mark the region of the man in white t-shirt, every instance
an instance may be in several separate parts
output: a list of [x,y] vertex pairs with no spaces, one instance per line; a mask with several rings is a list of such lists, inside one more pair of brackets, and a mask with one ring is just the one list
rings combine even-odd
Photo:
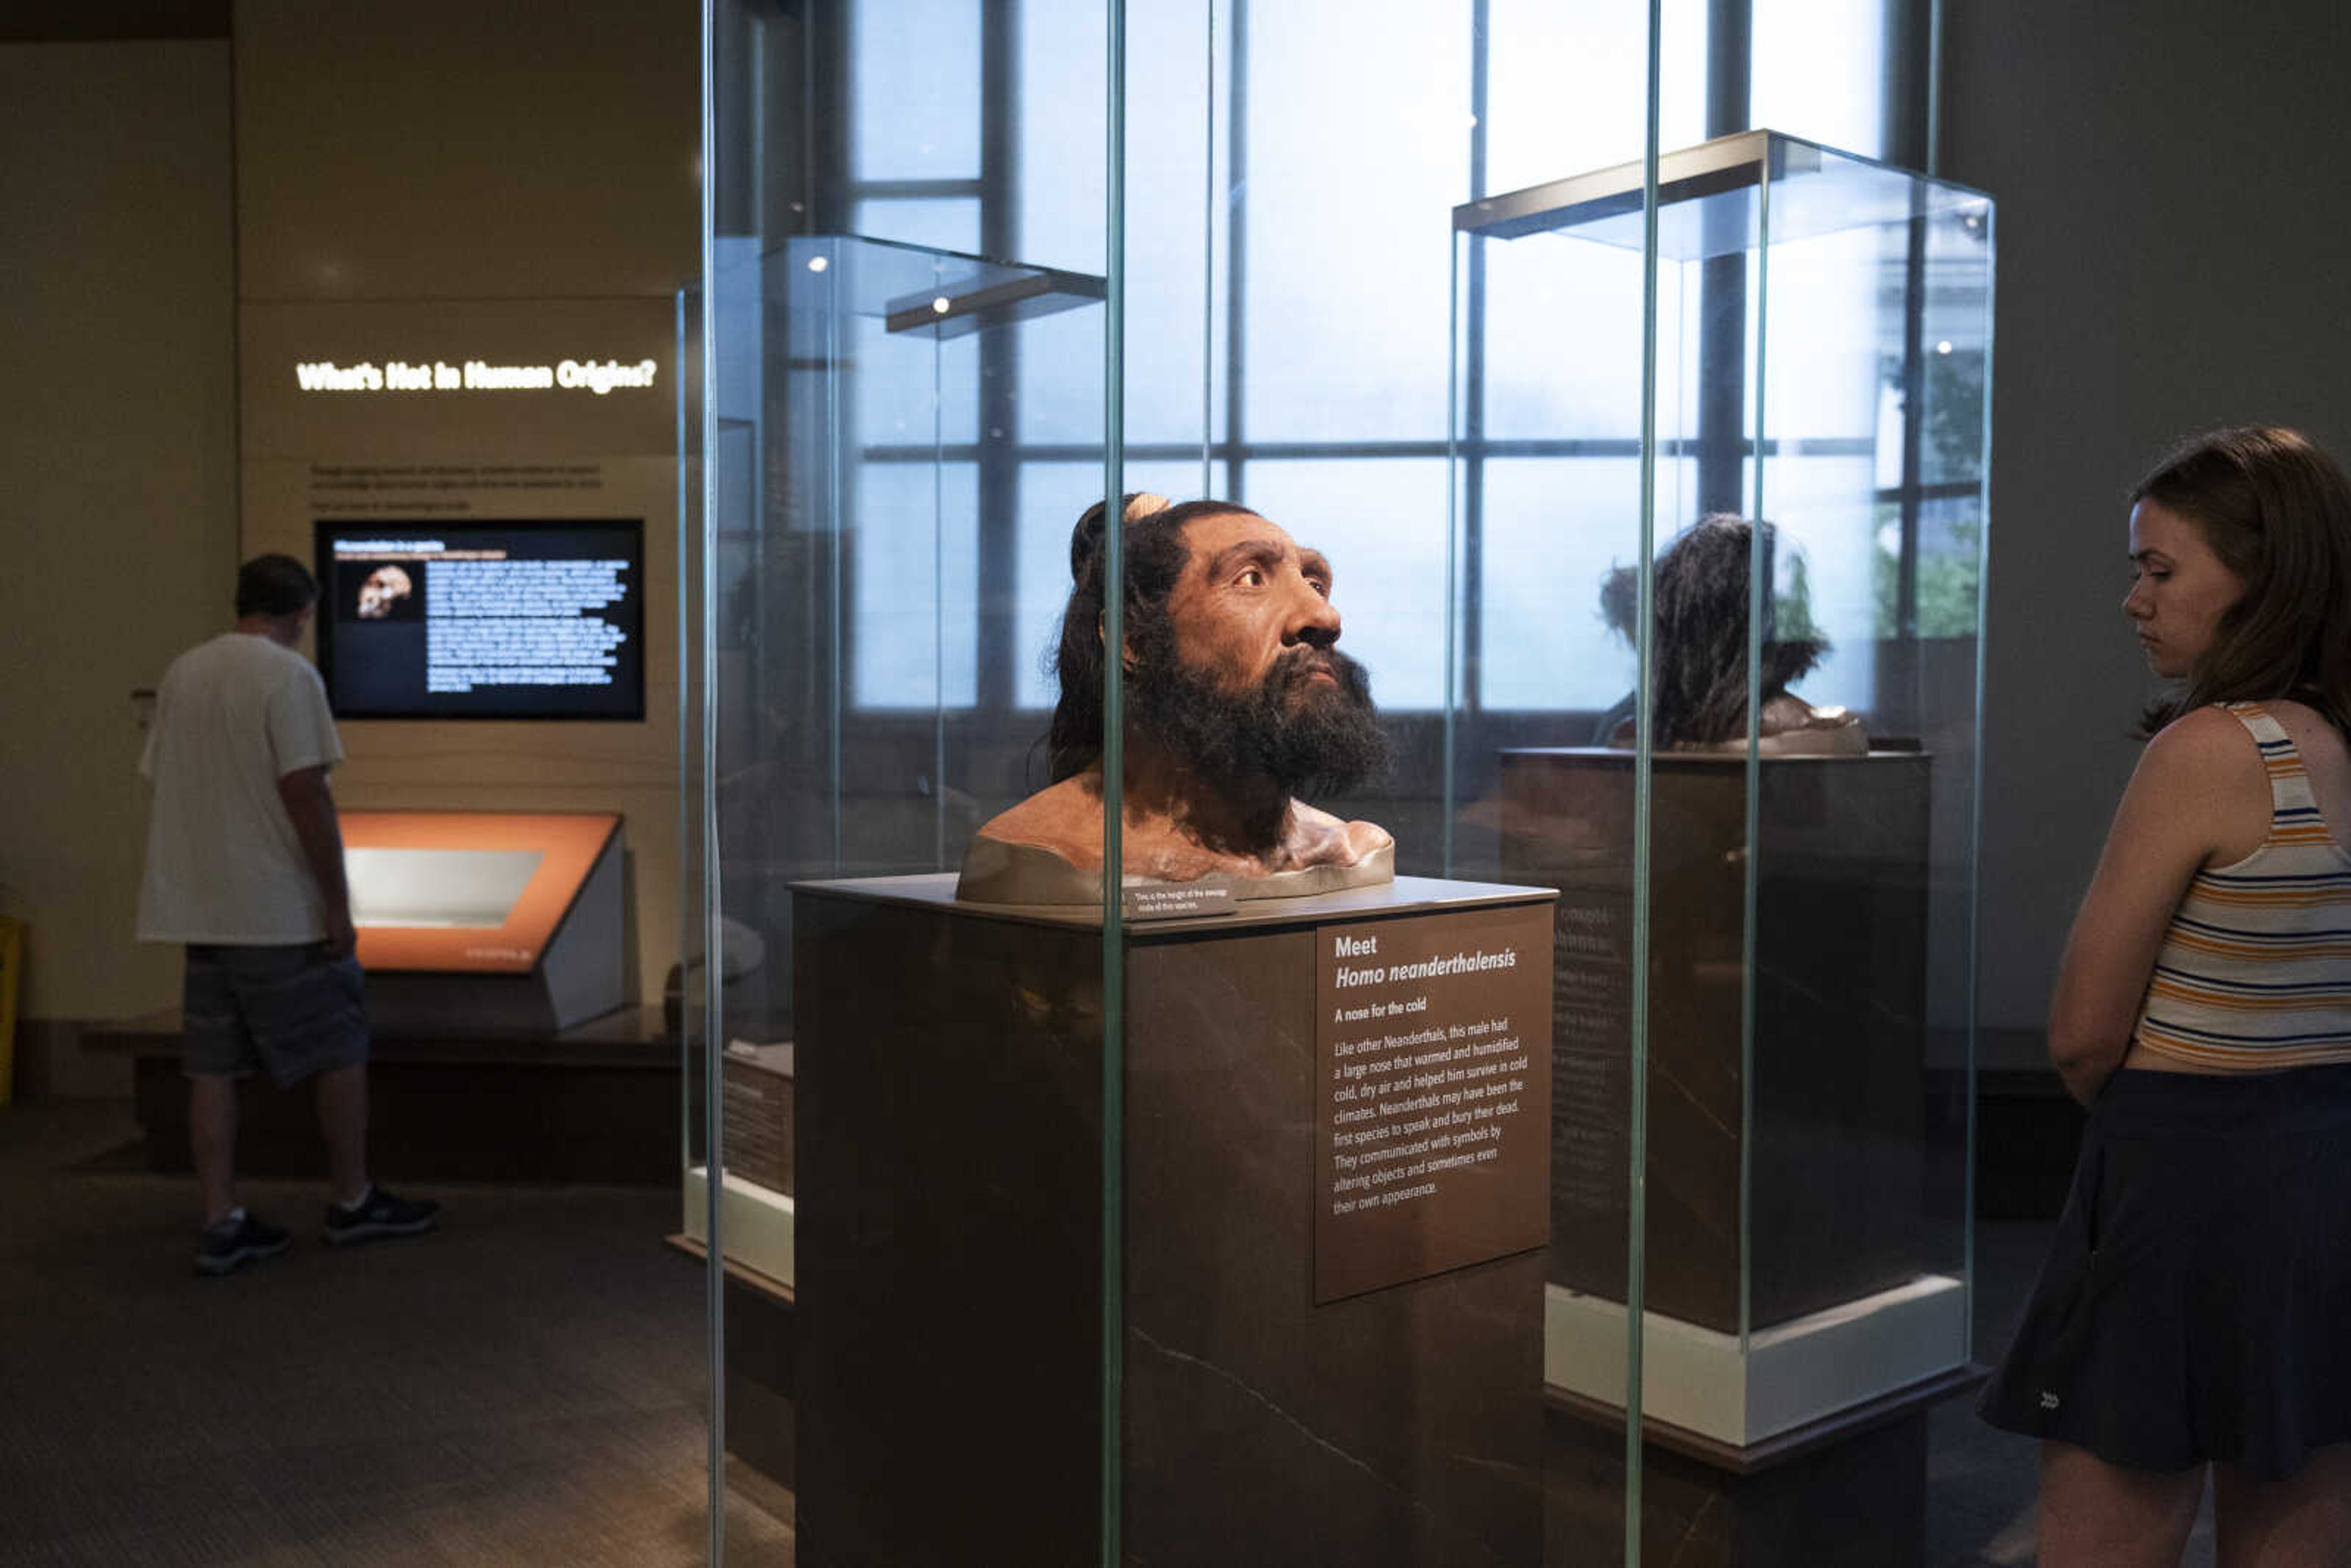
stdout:
[[421,1232],[436,1223],[438,1204],[402,1198],[369,1182],[366,1162],[368,1030],[337,815],[327,776],[344,756],[318,671],[296,650],[316,608],[319,584],[298,559],[264,554],[238,571],[235,628],[182,654],[164,674],[141,769],[154,786],[138,925],[139,939],[187,945],[183,1024],[193,1155],[206,1217],[194,1264],[214,1276],[286,1250],[291,1238],[236,1203],[234,1166],[238,1080],[262,1069],[282,1088],[311,1078],[333,1184],[325,1239],[337,1243]]

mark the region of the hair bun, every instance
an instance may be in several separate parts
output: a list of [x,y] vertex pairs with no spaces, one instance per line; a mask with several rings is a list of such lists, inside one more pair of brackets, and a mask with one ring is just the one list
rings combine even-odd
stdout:
[[[1071,544],[1071,569],[1073,580],[1082,580],[1087,562],[1103,547],[1105,503],[1097,501],[1083,513],[1073,530]],[[1163,511],[1172,504],[1167,497],[1150,492],[1134,492],[1122,497],[1122,525],[1130,525]]]

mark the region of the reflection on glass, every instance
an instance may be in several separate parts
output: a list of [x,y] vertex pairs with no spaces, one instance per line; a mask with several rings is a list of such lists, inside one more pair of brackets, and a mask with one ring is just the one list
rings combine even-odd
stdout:
[[857,475],[857,504],[849,571],[853,585],[851,629],[853,703],[862,709],[968,708],[977,698],[977,605],[956,586],[977,579],[977,475],[974,464],[909,460],[865,465]]
[[[1456,277],[1464,355],[1455,451],[1460,531],[1472,551],[1473,646],[1452,767],[1453,863],[1560,887],[1553,1017],[1553,1195],[1546,1380],[1586,1406],[1596,1448],[1621,1442],[1631,1333],[1641,1335],[1645,1417],[1682,1438],[1746,1451],[1876,1399],[1907,1400],[1912,1422],[1966,1365],[1968,1004],[1984,401],[1990,321],[1990,205],[1979,194],[1760,132],[1661,158],[1656,558],[1640,559],[1637,451],[1628,443],[1626,339],[1605,322],[1640,319],[1641,171],[1623,166],[1464,205]],[[1629,1322],[1630,1097],[1646,1053],[1645,1314]],[[1529,344],[1571,293],[1601,324],[1592,364]],[[1636,692],[1628,669],[1645,567],[1652,605],[1654,679]],[[1645,704],[1656,749],[1641,785],[1631,749]],[[1646,866],[1647,925],[1635,924],[1635,863]],[[1646,1033],[1635,1038],[1635,982],[1646,996]],[[1584,711],[1534,708],[1575,691]]]
[[[1678,536],[1658,556],[1653,571],[1654,665],[1649,700],[1655,747],[1676,751],[1744,751],[1751,737],[1765,755],[1849,755],[1867,750],[1867,736],[1856,716],[1842,706],[1816,706],[1792,693],[1790,684],[1814,669],[1830,647],[1812,617],[1802,555],[1792,555],[1784,591],[1772,566],[1781,550],[1776,528],[1717,513]],[[1635,568],[1618,568],[1601,585],[1604,617],[1628,645],[1635,637],[1639,586]],[[1636,705],[1630,695],[1604,718],[1595,737],[1613,746],[1634,745]],[[1775,589],[1761,596],[1763,622],[1754,642],[1760,663],[1750,680],[1751,579],[1760,572]]]

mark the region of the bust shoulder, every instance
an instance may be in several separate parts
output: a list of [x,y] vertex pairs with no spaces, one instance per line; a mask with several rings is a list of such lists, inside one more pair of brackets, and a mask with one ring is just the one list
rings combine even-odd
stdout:
[[1081,869],[1099,870],[1102,860],[1102,803],[1099,781],[1092,774],[1067,778],[1029,797],[981,825],[977,838],[1042,850]]
[[1384,829],[1370,821],[1343,820],[1303,801],[1293,801],[1288,858],[1299,865],[1327,864],[1352,866],[1394,846],[1394,837]]

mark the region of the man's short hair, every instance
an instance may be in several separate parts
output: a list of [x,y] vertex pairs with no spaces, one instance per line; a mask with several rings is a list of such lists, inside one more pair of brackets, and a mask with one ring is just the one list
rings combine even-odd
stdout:
[[280,616],[296,614],[318,601],[319,586],[308,569],[295,558],[280,553],[266,553],[248,560],[240,567],[236,583],[235,612],[239,618],[254,615]]

